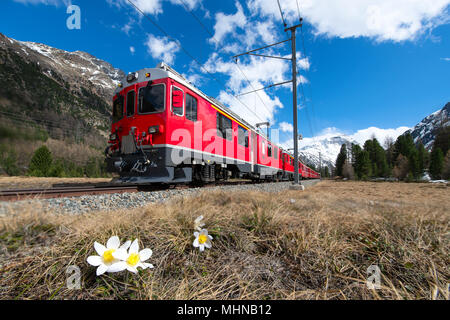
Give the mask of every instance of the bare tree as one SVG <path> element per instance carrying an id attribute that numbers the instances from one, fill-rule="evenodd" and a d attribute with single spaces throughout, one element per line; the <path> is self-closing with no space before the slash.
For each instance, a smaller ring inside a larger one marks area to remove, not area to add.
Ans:
<path id="1" fill-rule="evenodd" d="M 354 169 L 350 161 L 349 160 L 345 160 L 343 167 L 343 175 L 344 177 L 349 179 L 352 180 L 355 178 L 355 174 Z"/>

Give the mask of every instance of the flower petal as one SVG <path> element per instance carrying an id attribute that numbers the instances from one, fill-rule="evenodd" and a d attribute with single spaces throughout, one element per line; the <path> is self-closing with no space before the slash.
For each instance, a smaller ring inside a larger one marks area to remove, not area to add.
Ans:
<path id="1" fill-rule="evenodd" d="M 96 271 L 96 275 L 99 276 L 106 272 L 108 268 L 105 264 L 101 264 L 97 269 Z"/>
<path id="2" fill-rule="evenodd" d="M 109 249 L 118 249 L 120 245 L 120 240 L 118 236 L 112 236 L 107 242 L 106 247 Z"/>
<path id="3" fill-rule="evenodd" d="M 122 248 L 120 248 L 113 252 L 112 255 L 115 259 L 121 260 L 125 260 L 129 257 L 128 256 L 126 249 Z"/>
<path id="4" fill-rule="evenodd" d="M 98 254 L 99 256 L 103 256 L 104 252 L 107 250 L 106 247 L 101 244 L 97 242 L 94 242 L 94 248 Z"/>
<path id="5" fill-rule="evenodd" d="M 154 266 L 152 264 L 148 263 L 142 263 L 142 265 L 144 265 L 143 269 L 150 268 L 154 268 Z"/>
<path id="6" fill-rule="evenodd" d="M 127 265 L 125 261 L 122 261 L 114 263 L 112 265 L 108 267 L 107 272 L 113 273 L 115 272 L 119 272 L 125 270 L 127 267 Z"/>
<path id="7" fill-rule="evenodd" d="M 129 246 L 130 248 L 131 242 L 129 239 L 128 241 L 127 241 L 119 247 L 122 248 L 126 250 L 128 250 Z"/>
<path id="8" fill-rule="evenodd" d="M 203 215 L 201 215 L 195 219 L 195 223 L 199 223 L 203 218 Z"/>
<path id="9" fill-rule="evenodd" d="M 200 252 L 203 252 L 205 248 L 205 246 L 204 245 L 200 245 L 199 248 Z"/>
<path id="10" fill-rule="evenodd" d="M 100 256 L 89 256 L 87 259 L 87 261 L 90 265 L 95 266 L 100 266 L 98 265 L 102 264 L 103 260 Z"/>
<path id="11" fill-rule="evenodd" d="M 127 268 L 126 269 L 131 272 L 136 274 L 137 273 L 138 273 L 137 269 L 128 265 L 127 264 Z"/>
<path id="12" fill-rule="evenodd" d="M 194 232 L 194 235 L 197 239 L 199 235 L 199 232 Z"/>
<path id="13" fill-rule="evenodd" d="M 193 241 L 193 246 L 196 247 L 200 246 L 199 245 L 199 242 L 198 237 Z"/>
<path id="14" fill-rule="evenodd" d="M 144 249 L 139 252 L 140 261 L 144 261 L 148 259 L 152 256 L 152 250 L 148 248 Z"/>
<path id="15" fill-rule="evenodd" d="M 206 243 L 204 244 L 206 248 L 211 248 L 212 247 L 212 243 L 210 241 L 206 241 L 208 242 L 204 242 Z"/>
<path id="16" fill-rule="evenodd" d="M 212 240 L 214 238 L 212 236 L 208 235 L 209 239 Z"/>
<path id="17" fill-rule="evenodd" d="M 139 248 L 138 239 L 135 239 L 132 243 L 129 249 L 129 253 L 137 253 L 139 252 Z"/>

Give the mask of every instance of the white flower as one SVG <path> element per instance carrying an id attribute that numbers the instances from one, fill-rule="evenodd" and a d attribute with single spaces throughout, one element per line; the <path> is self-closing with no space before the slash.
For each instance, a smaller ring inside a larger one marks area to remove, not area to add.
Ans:
<path id="1" fill-rule="evenodd" d="M 201 226 L 202 228 L 205 224 L 202 222 L 203 216 L 204 215 L 201 215 L 195 219 L 194 224 L 194 229 L 199 230 L 197 231 L 201 231 Z"/>
<path id="2" fill-rule="evenodd" d="M 101 244 L 97 242 L 94 242 L 94 247 L 99 256 L 88 256 L 87 261 L 90 265 L 98 267 L 96 271 L 97 276 L 98 276 L 106 272 L 118 272 L 124 270 L 125 268 L 119 259 L 116 258 L 112 255 L 116 252 L 125 251 L 130 247 L 131 241 L 127 241 L 120 247 L 120 239 L 116 236 L 112 236 L 107 242 L 106 247 Z"/>
<path id="3" fill-rule="evenodd" d="M 199 232 L 194 232 L 195 239 L 193 243 L 194 248 L 195 247 L 198 247 L 201 252 L 204 251 L 205 247 L 207 248 L 211 248 L 212 246 L 211 239 L 212 241 L 213 237 L 209 235 L 207 229 L 203 229 Z"/>
<path id="4" fill-rule="evenodd" d="M 140 267 L 143 269 L 155 267 L 151 264 L 143 262 L 152 257 L 152 250 L 147 248 L 143 249 L 144 250 L 139 251 L 139 246 L 138 241 L 136 238 L 131 245 L 129 249 L 128 253 L 124 250 L 118 250 L 112 254 L 117 259 L 122 260 L 121 265 L 124 269 L 121 270 L 127 269 L 129 272 L 137 273 L 137 268 Z"/>

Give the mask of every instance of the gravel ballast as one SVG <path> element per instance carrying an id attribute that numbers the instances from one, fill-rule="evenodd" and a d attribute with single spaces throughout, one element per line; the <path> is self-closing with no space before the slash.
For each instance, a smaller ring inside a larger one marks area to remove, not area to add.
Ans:
<path id="1" fill-rule="evenodd" d="M 279 182 L 277 183 L 245 184 L 239 185 L 225 185 L 199 188 L 171 189 L 147 192 L 119 193 L 95 195 L 88 195 L 73 197 L 46 199 L 33 199 L 10 202 L 0 202 L 0 216 L 17 213 L 26 210 L 50 212 L 60 214 L 80 214 L 100 210 L 104 211 L 122 209 L 129 209 L 141 207 L 150 203 L 163 202 L 176 197 L 184 197 L 198 194 L 202 191 L 215 191 L 219 190 L 226 191 L 247 191 L 278 192 L 288 190 L 292 182 Z M 302 184 L 306 187 L 311 186 L 319 181 L 302 181 Z"/>

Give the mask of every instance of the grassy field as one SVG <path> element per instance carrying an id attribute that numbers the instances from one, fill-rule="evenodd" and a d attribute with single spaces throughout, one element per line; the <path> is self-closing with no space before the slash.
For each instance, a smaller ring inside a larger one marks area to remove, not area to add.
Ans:
<path id="1" fill-rule="evenodd" d="M 450 189 L 447 185 L 324 181 L 304 191 L 287 191 L 277 194 L 254 192 L 202 192 L 198 196 L 179 199 L 163 204 L 156 204 L 140 209 L 110 213 L 97 212 L 80 216 L 43 215 L 31 209 L 0 220 L 0 298 L 5 299 L 314 299 L 449 299 L 449 245 Z M 127 272 L 111 273 L 96 277 L 95 268 L 87 264 L 86 257 L 96 254 L 93 248 L 94 240 L 103 243 L 112 235 L 118 235 L 122 241 L 139 238 L 141 246 L 153 249 L 153 256 L 147 261 L 155 266 L 136 275 Z M 192 246 L 194 219 L 203 214 L 205 225 L 214 238 L 212 248 L 201 253 Z M 81 290 L 69 290 L 66 286 L 66 267 L 77 264 L 81 271 Z M 379 266 L 381 273 L 381 288 L 376 290 L 366 287 L 367 270 L 370 265 Z"/>

